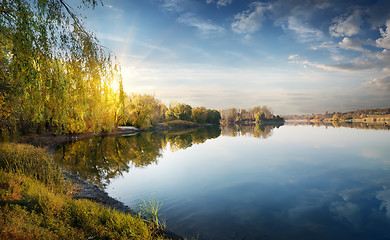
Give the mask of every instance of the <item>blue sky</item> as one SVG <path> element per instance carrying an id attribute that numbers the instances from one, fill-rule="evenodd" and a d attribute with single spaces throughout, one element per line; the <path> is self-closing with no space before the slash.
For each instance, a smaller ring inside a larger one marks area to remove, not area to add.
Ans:
<path id="1" fill-rule="evenodd" d="M 229 0 L 104 0 L 104 4 L 91 11 L 81 12 L 86 17 L 85 22 L 88 29 L 95 32 L 102 44 L 112 50 L 121 62 L 125 91 L 130 92 L 153 94 L 167 104 L 172 100 L 196 106 L 219 109 L 234 107 L 241 108 L 248 108 L 260 105 L 268 105 L 278 114 L 308 113 L 346 111 L 365 108 L 390 107 L 390 1 L 357 0 L 353 1 L 321 0 L 286 0 L 264 1 Z"/>

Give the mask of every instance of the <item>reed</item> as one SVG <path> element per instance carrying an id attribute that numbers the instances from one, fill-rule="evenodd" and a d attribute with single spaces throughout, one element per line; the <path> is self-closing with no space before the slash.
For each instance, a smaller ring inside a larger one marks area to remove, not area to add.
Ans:
<path id="1" fill-rule="evenodd" d="M 162 219 L 160 212 L 162 204 L 163 203 L 156 200 L 150 200 L 148 201 L 144 201 L 140 204 L 138 206 L 139 214 L 143 217 L 148 221 L 153 224 L 159 229 L 165 229 L 166 227 L 165 223 Z"/>

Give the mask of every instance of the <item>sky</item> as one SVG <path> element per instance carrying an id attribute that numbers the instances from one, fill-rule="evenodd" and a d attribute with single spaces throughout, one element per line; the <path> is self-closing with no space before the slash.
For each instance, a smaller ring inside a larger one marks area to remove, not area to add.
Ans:
<path id="1" fill-rule="evenodd" d="M 116 54 L 121 64 L 125 91 L 129 93 L 142 93 L 153 94 L 167 105 L 171 101 L 186 103 L 194 107 L 201 106 L 214 109 L 234 108 L 251 108 L 255 106 L 266 105 L 272 108 L 274 114 L 303 114 L 344 111 L 369 108 L 390 107 L 390 0 L 281 0 L 265 1 L 229 0 L 103 0 L 104 5 L 91 10 L 82 10 L 81 14 L 86 17 L 84 21 L 87 29 L 95 33 L 101 43 Z"/>

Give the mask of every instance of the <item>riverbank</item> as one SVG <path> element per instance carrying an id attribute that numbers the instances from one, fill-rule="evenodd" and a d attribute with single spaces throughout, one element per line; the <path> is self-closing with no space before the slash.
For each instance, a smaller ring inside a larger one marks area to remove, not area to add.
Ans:
<path id="1" fill-rule="evenodd" d="M 54 154 L 54 150 L 60 145 L 69 142 L 104 136 L 130 136 L 145 131 L 181 131 L 186 130 L 186 131 L 209 126 L 211 124 L 203 125 L 185 121 L 178 120 L 167 122 L 155 128 L 147 129 L 140 129 L 129 126 L 122 126 L 118 127 L 111 132 L 105 132 L 96 134 L 92 133 L 72 134 L 62 135 L 51 132 L 47 132 L 43 134 L 32 134 L 19 137 L 17 141 L 45 148 L 52 155 Z M 95 184 L 84 180 L 73 174 L 62 169 L 63 176 L 66 181 L 71 181 L 77 190 L 77 192 L 72 193 L 72 199 L 76 200 L 81 199 L 86 199 L 110 209 L 132 215 L 136 215 L 136 212 L 125 205 L 121 202 L 111 197 L 101 188 Z M 159 232 L 160 236 L 171 239 L 183 239 L 183 238 L 167 230 Z"/>
<path id="2" fill-rule="evenodd" d="M 73 239 L 99 238 L 122 239 L 130 238 L 134 239 L 183 239 L 174 233 L 156 228 L 153 224 L 144 219 L 122 203 L 110 197 L 98 186 L 85 181 L 65 171 L 60 171 L 58 167 L 54 165 L 50 154 L 44 149 L 25 144 L 7 143 L 0 143 L 0 156 L 0 204 L 3 217 L 0 221 L 1 230 L 0 239 L 21 239 L 26 228 L 30 228 L 27 232 L 28 239 L 52 238 Z M 108 224 L 104 221 L 100 221 L 102 217 L 112 219 L 112 223 Z M 14 215 L 21 216 L 20 220 L 12 219 Z M 50 222 L 49 226 L 41 223 L 46 221 Z M 78 220 L 85 218 L 85 223 Z M 79 233 L 76 237 L 73 233 Z"/>

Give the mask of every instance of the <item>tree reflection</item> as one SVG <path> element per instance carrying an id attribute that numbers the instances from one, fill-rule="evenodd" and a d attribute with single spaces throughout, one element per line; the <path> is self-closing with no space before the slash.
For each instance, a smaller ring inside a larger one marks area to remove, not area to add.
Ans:
<path id="1" fill-rule="evenodd" d="M 110 183 L 110 179 L 114 178 L 120 175 L 124 172 L 128 172 L 133 167 L 144 167 L 154 163 L 157 164 L 160 157 L 162 157 L 163 150 L 168 148 L 172 151 L 189 148 L 194 144 L 204 143 L 207 139 L 216 138 L 222 133 L 219 128 L 211 127 L 209 128 L 201 128 L 178 132 L 144 132 L 135 136 L 121 137 L 100 137 L 67 143 L 56 149 L 55 154 L 55 160 L 65 169 L 81 178 L 92 182 L 103 188 Z"/>
<path id="2" fill-rule="evenodd" d="M 272 136 L 272 132 L 274 128 L 278 128 L 284 124 L 249 124 L 245 125 L 241 124 L 233 124 L 231 125 L 226 125 L 222 127 L 222 135 L 225 136 L 230 136 L 234 137 L 239 136 L 244 136 L 246 135 L 255 137 L 265 139 L 271 136 Z"/>

